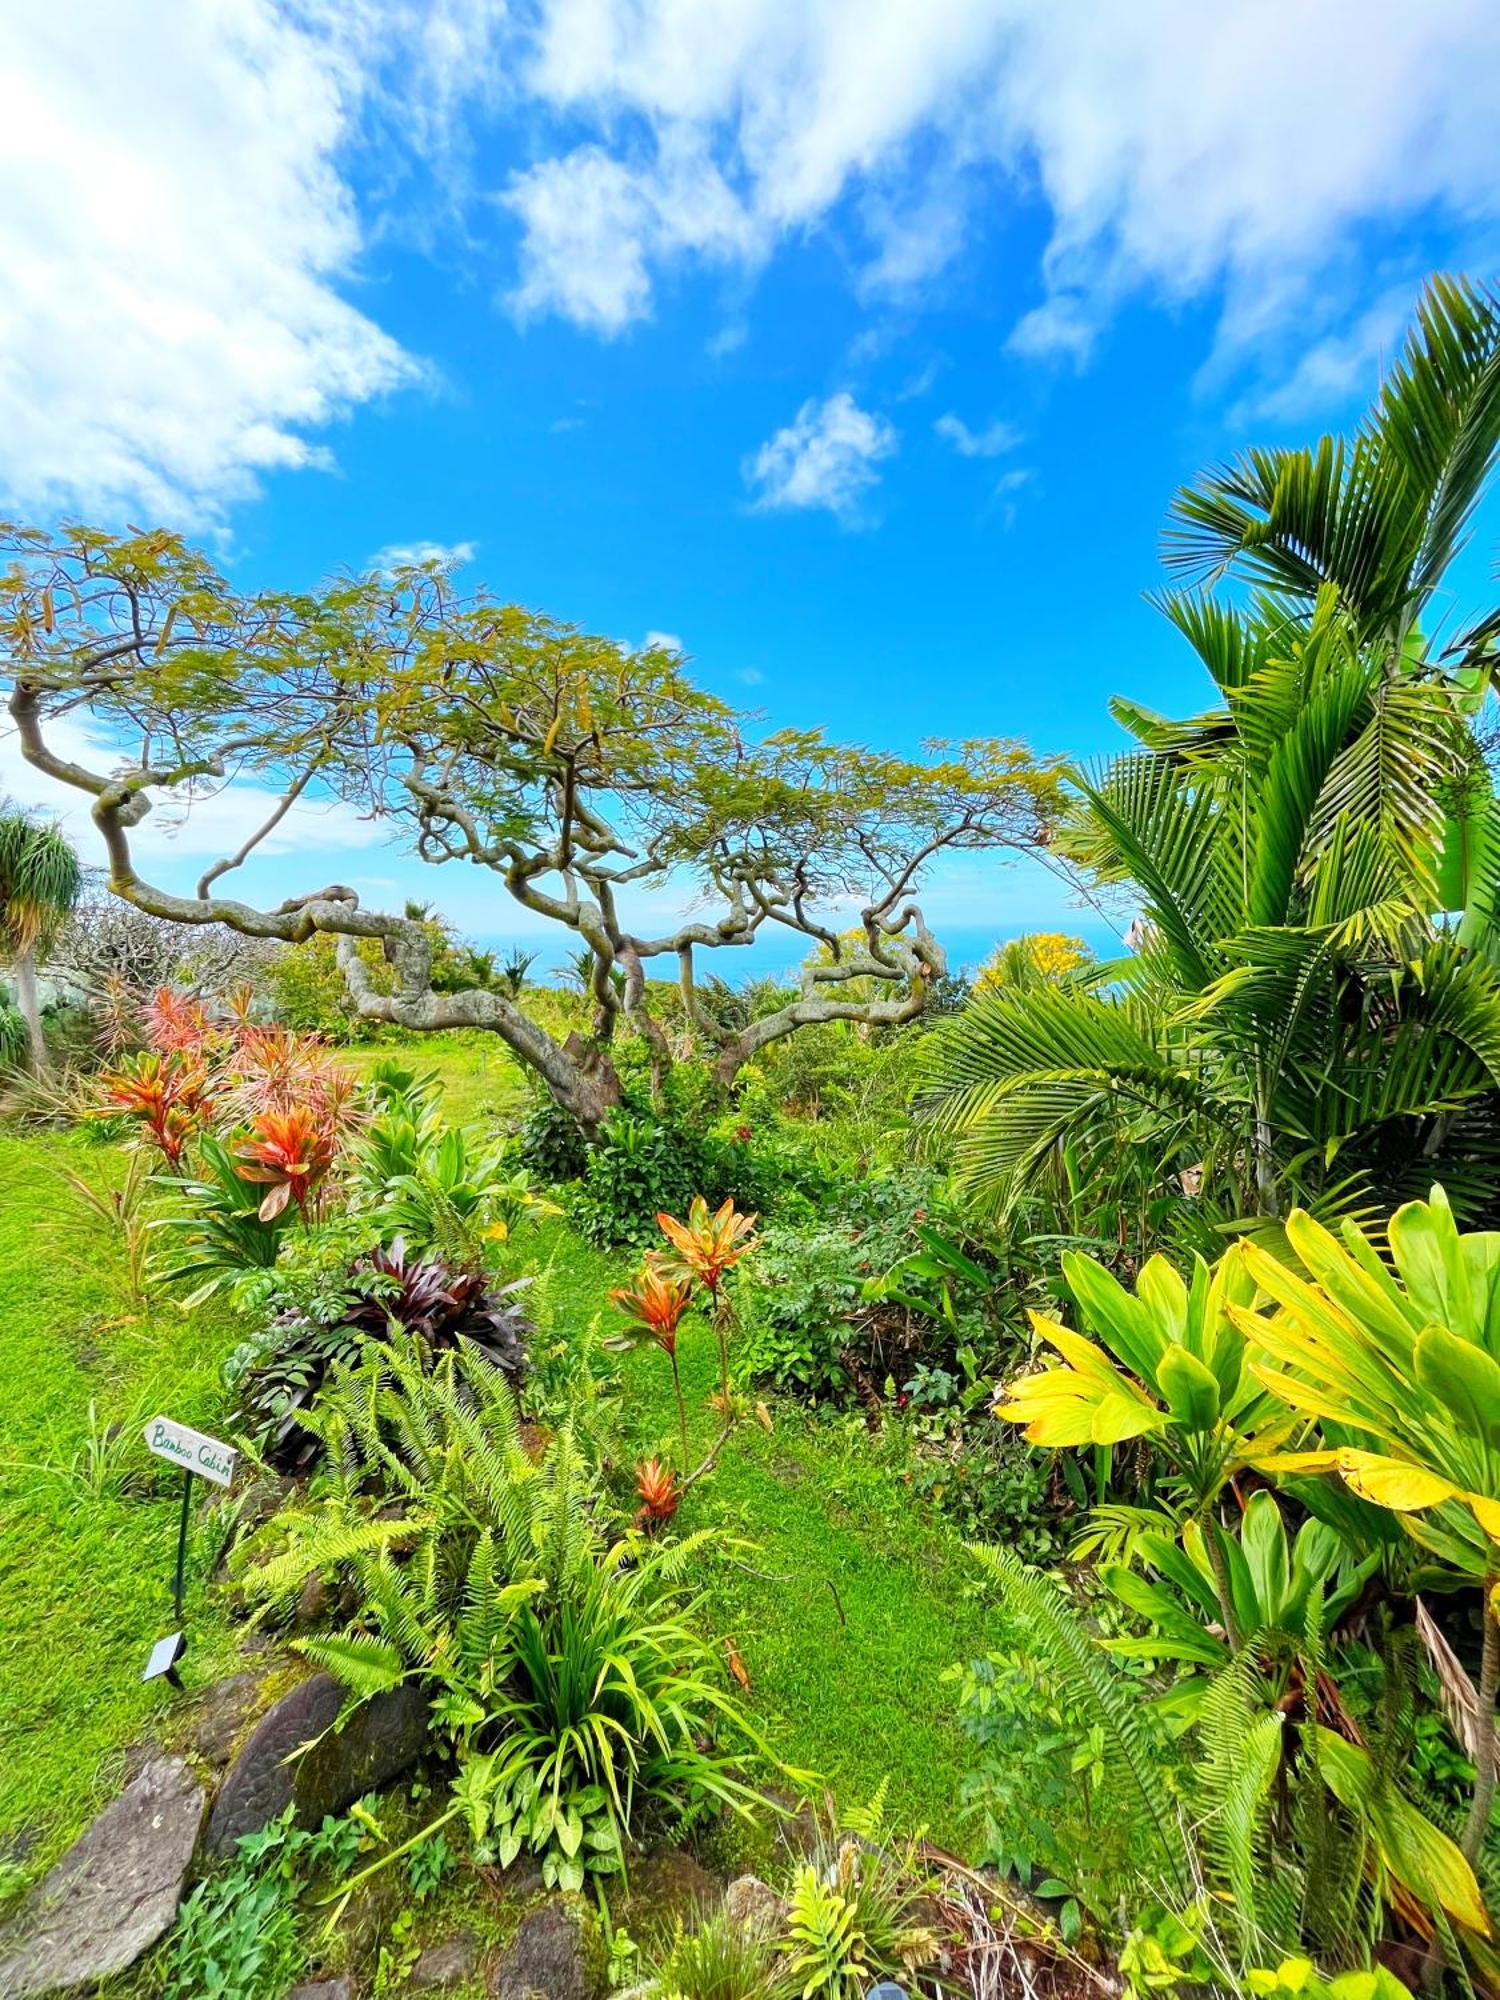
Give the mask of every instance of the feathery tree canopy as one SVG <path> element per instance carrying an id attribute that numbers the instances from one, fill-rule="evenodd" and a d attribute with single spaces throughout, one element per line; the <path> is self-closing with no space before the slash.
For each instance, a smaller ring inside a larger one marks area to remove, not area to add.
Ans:
<path id="1" fill-rule="evenodd" d="M 114 893 L 155 916 L 294 943 L 332 932 L 353 1003 L 363 1016 L 428 1030 L 467 1025 L 495 1030 L 588 1130 L 619 1097 L 607 1043 L 621 1020 L 666 1052 L 647 977 L 659 965 L 677 984 L 687 1018 L 727 1083 L 759 1048 L 808 1024 L 841 1020 L 893 1025 L 917 1017 L 946 960 L 917 900 L 922 877 L 939 853 L 962 849 L 1029 849 L 1044 836 L 1057 779 L 1016 741 L 933 744 L 920 759 L 832 743 L 819 731 L 756 732 L 754 720 L 694 684 L 671 648 L 630 649 L 482 594 L 462 595 L 440 564 L 335 580 L 316 591 L 237 593 L 200 552 L 168 532 L 113 535 L 77 525 L 49 532 L 14 526 L 1 530 L 0 635 L 9 670 L 11 714 L 32 765 L 91 796 Z M 426 863 L 482 868 L 504 901 L 556 922 L 588 954 L 593 1034 L 558 1043 L 503 992 L 433 989 L 431 931 L 409 915 L 365 908 L 347 885 L 313 886 L 269 909 L 234 898 L 221 886 L 303 796 L 338 799 L 379 821 Z M 161 796 L 198 798 L 239 782 L 271 789 L 277 803 L 255 835 L 204 871 L 193 894 L 174 893 L 138 872 L 130 837 Z M 727 1028 L 697 993 L 699 958 L 781 928 L 827 948 L 805 965 L 795 999 L 743 1027 Z M 634 929 L 627 910 L 634 893 L 668 887 L 695 911 L 662 931 Z M 80 711 L 119 755 L 85 765 L 66 752 L 58 723 Z M 383 980 L 360 944 L 378 940 L 393 977 Z"/>

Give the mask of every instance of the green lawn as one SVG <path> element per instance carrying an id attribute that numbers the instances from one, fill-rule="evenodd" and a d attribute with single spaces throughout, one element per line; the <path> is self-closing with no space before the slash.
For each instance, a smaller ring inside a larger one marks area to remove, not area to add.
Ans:
<path id="1" fill-rule="evenodd" d="M 22 1858 L 29 1868 L 51 1857 L 107 1793 L 123 1748 L 150 1728 L 168 1691 L 141 1685 L 141 1671 L 152 1641 L 174 1628 L 171 1583 L 180 1490 L 175 1474 L 147 1455 L 138 1428 L 157 1412 L 208 1428 L 223 1414 L 220 1366 L 239 1334 L 222 1314 L 183 1315 L 171 1302 L 141 1314 L 129 1298 L 123 1258 L 113 1235 L 56 1171 L 65 1166 L 103 1184 L 121 1171 L 120 1150 L 81 1137 L 0 1134 L 0 1734 L 0 1860 Z M 128 1423 L 137 1436 L 120 1453 L 142 1490 L 89 1497 L 54 1469 L 78 1453 L 89 1433 L 91 1402 L 99 1425 Z M 230 1641 L 208 1591 L 196 1581 L 187 1608 L 191 1644 L 183 1675 L 191 1687 L 225 1671 Z"/>
<path id="2" fill-rule="evenodd" d="M 97 1421 L 138 1424 L 159 1411 L 212 1430 L 226 1421 L 220 1367 L 240 1334 L 227 1312 L 134 1308 L 116 1235 L 57 1175 L 66 1166 L 103 1185 L 121 1173 L 121 1149 L 76 1134 L 0 1134 L 0 1409 L 0 1859 L 21 1858 L 30 1872 L 57 1852 L 109 1792 L 127 1744 L 171 1726 L 171 1691 L 138 1679 L 150 1642 L 171 1627 L 170 1575 L 178 1487 L 132 1439 L 124 1452 L 145 1490 L 91 1498 L 59 1474 L 33 1468 L 70 1459 Z M 688 1497 L 679 1525 L 721 1527 L 726 1545 L 705 1568 L 705 1617 L 731 1640 L 751 1680 L 750 1698 L 780 1754 L 859 1802 L 889 1773 L 892 1808 L 949 1845 L 964 1843 L 956 1803 L 964 1756 L 939 1675 L 952 1661 L 984 1650 L 987 1621 L 970 1594 L 971 1570 L 953 1536 L 922 1518 L 849 1427 L 814 1425 L 795 1407 L 774 1407 L 769 1434 L 753 1417 L 741 1423 L 713 1474 Z M 551 1336 L 588 1339 L 612 1320 L 606 1288 L 626 1276 L 627 1262 L 594 1252 L 556 1222 L 531 1239 L 526 1261 L 545 1270 L 535 1301 Z M 453 1108 L 472 1118 L 514 1116 L 522 1089 L 511 1061 L 482 1036 L 414 1042 L 411 1056 L 442 1071 Z M 670 1445 L 674 1421 L 667 1364 L 654 1350 L 617 1362 L 600 1353 L 599 1370 L 619 1369 L 631 1454 Z M 190 1595 L 189 1689 L 228 1669 L 233 1638 L 201 1578 Z M 690 1319 L 681 1344 L 697 1454 L 716 1429 L 703 1400 L 715 1382 L 716 1356 L 711 1330 Z M 361 1068 L 377 1053 L 353 1052 Z"/>
<path id="3" fill-rule="evenodd" d="M 966 1751 L 953 1726 L 950 1694 L 938 1677 L 956 1659 L 976 1656 L 994 1641 L 993 1627 L 972 1594 L 974 1569 L 952 1532 L 923 1518 L 906 1489 L 863 1446 L 856 1426 L 813 1423 L 793 1405 L 772 1404 L 769 1433 L 753 1416 L 741 1421 L 710 1478 L 691 1491 L 676 1523 L 685 1530 L 711 1523 L 742 1544 L 714 1564 L 705 1615 L 733 1643 L 750 1676 L 752 1702 L 779 1752 L 791 1763 L 813 1769 L 849 1802 L 864 1802 L 888 1773 L 892 1810 L 951 1846 L 965 1844 L 956 1802 Z M 539 1301 L 543 1320 L 582 1334 L 607 1332 L 614 1317 L 605 1294 L 629 1273 L 631 1262 L 592 1251 L 559 1224 L 544 1230 L 532 1260 L 544 1269 Z M 625 1421 L 637 1450 L 675 1456 L 675 1411 L 666 1359 L 653 1348 L 620 1361 Z M 717 1350 L 711 1327 L 692 1317 L 684 1323 L 679 1351 L 690 1414 L 690 1440 L 695 1464 L 713 1441 L 719 1422 L 704 1400 L 717 1384 Z"/>
<path id="4" fill-rule="evenodd" d="M 531 1099 L 516 1061 L 496 1035 L 475 1029 L 442 1034 L 411 1036 L 366 1047 L 337 1050 L 338 1060 L 363 1074 L 380 1060 L 395 1057 L 419 1069 L 436 1071 L 444 1083 L 444 1109 L 451 1117 L 488 1126 L 500 1121 L 513 1125 L 525 1112 Z"/>

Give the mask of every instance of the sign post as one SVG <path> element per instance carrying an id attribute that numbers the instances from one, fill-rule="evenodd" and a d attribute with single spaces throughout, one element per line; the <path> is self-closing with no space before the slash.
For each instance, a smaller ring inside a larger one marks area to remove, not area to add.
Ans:
<path id="1" fill-rule="evenodd" d="M 183 1478 L 173 1589 L 175 1612 L 180 1625 L 183 1615 L 187 1543 L 193 1477 L 197 1475 L 226 1488 L 231 1484 L 238 1452 L 220 1441 L 159 1415 L 148 1422 L 143 1432 L 148 1451 L 182 1468 Z M 165 1678 L 172 1686 L 181 1686 L 176 1666 L 187 1646 L 181 1629 L 155 1644 L 142 1679 Z"/>

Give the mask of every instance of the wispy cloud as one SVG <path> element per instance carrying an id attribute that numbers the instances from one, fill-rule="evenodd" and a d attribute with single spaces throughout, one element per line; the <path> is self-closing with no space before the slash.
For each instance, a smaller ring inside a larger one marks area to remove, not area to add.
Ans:
<path id="1" fill-rule="evenodd" d="M 526 81 L 580 145 L 532 171 L 596 183 L 608 158 L 619 178 L 598 188 L 609 231 L 581 246 L 544 203 L 515 202 L 526 228 L 524 307 L 561 310 L 611 331 L 649 312 L 658 275 L 687 257 L 756 265 L 784 242 L 832 222 L 856 238 L 855 288 L 925 301 L 935 275 L 961 257 L 979 219 L 1031 188 L 1050 212 L 1051 236 L 1013 340 L 1018 352 L 1083 357 L 1112 312 L 1128 297 L 1278 296 L 1293 316 L 1323 332 L 1316 278 L 1365 225 L 1409 221 L 1436 210 L 1457 227 L 1488 224 L 1500 210 L 1500 141 L 1492 111 L 1500 81 L 1500 12 L 1487 0 L 1309 0 L 1293 9 L 1235 0 L 1206 11 L 1191 0 L 1091 9 L 1085 34 L 1071 10 L 1038 0 L 875 0 L 856 10 L 833 0 L 738 0 L 730 8 L 685 9 L 673 0 L 543 0 Z"/>
<path id="2" fill-rule="evenodd" d="M 1015 448 L 1022 441 L 1022 434 L 1011 424 L 997 418 L 979 430 L 973 429 L 955 414 L 950 412 L 937 417 L 933 427 L 936 434 L 950 443 L 961 456 L 969 458 L 992 458 L 1000 456 Z"/>
<path id="3" fill-rule="evenodd" d="M 898 433 L 886 418 L 862 409 L 845 390 L 821 400 L 806 400 L 791 423 L 780 429 L 746 461 L 743 470 L 757 509 L 826 509 L 848 526 L 860 519 L 860 504 L 879 478 L 877 466 L 898 449 Z"/>
<path id="4" fill-rule="evenodd" d="M 368 569 L 385 575 L 405 567 L 436 565 L 446 568 L 456 568 L 471 562 L 477 553 L 479 544 L 471 540 L 462 540 L 448 545 L 432 540 L 420 539 L 411 542 L 391 544 L 375 552 L 369 559 Z"/>

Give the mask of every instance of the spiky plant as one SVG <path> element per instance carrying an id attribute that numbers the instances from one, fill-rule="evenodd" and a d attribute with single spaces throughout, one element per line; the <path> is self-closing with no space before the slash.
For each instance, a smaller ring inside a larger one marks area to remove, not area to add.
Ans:
<path id="1" fill-rule="evenodd" d="M 16 1005 L 25 1027 L 30 1061 L 34 1069 L 43 1070 L 49 1065 L 37 991 L 37 967 L 77 901 L 83 880 L 75 853 L 60 828 L 0 803 L 0 961 L 9 965 L 15 981 Z"/>

